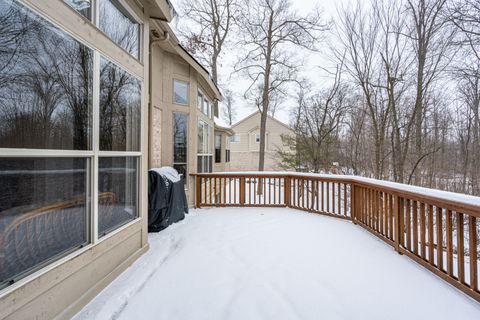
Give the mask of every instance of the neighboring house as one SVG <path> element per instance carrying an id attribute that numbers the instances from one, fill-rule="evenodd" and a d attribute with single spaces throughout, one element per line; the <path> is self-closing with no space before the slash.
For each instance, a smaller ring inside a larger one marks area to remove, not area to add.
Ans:
<path id="1" fill-rule="evenodd" d="M 230 171 L 258 171 L 260 138 L 260 123 L 261 113 L 258 111 L 231 126 L 234 134 L 231 138 L 231 156 Z M 293 130 L 287 125 L 272 117 L 268 116 L 266 124 L 266 139 L 265 162 L 264 171 L 273 171 L 281 169 L 277 150 L 288 151 L 289 147 L 285 145 L 282 140 L 282 136 L 294 136 Z"/>
<path id="2" fill-rule="evenodd" d="M 214 133 L 215 139 L 214 145 L 215 149 L 215 159 L 214 172 L 225 172 L 230 171 L 231 152 L 230 141 L 231 137 L 234 133 L 232 129 L 220 126 L 216 124 L 215 125 Z"/>
<path id="3" fill-rule="evenodd" d="M 167 0 L 49 0 L 0 0 L 0 154 L 0 319 L 39 319 L 68 318 L 75 313 L 148 249 L 147 234 L 147 170 L 152 167 L 171 165 L 186 175 L 189 203 L 193 204 L 193 182 L 188 173 L 213 170 L 214 142 L 213 102 L 221 96 L 205 70 L 181 48 L 167 23 L 173 18 L 173 9 Z"/>

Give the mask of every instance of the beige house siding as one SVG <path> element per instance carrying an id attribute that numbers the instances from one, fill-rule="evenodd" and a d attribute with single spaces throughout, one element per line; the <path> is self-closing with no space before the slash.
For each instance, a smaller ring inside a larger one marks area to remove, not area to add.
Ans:
<path id="1" fill-rule="evenodd" d="M 230 171 L 254 171 L 258 170 L 259 154 L 259 142 L 256 142 L 256 136 L 260 134 L 260 112 L 256 112 L 232 126 L 232 130 L 240 137 L 240 142 L 231 142 L 231 158 Z M 286 125 L 271 117 L 267 117 L 266 134 L 265 170 L 270 171 L 280 170 L 281 169 L 277 154 L 277 150 L 284 150 L 289 147 L 284 146 L 281 135 L 294 135 L 293 131 Z"/>

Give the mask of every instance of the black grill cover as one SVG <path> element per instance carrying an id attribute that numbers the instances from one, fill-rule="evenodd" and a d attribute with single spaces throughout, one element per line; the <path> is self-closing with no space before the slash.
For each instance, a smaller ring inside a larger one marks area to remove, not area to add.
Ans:
<path id="1" fill-rule="evenodd" d="M 184 187 L 184 177 L 177 182 L 173 182 L 164 176 L 153 170 L 149 170 L 149 205 L 148 228 L 148 232 L 158 232 L 166 228 L 171 224 L 184 219 L 186 213 L 188 213 L 188 205 Z"/>

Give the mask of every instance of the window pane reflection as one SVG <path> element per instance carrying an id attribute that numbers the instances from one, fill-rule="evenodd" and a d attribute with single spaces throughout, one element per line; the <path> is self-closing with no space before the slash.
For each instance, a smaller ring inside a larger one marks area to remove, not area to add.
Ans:
<path id="1" fill-rule="evenodd" d="M 44 266 L 46 263 L 65 255 L 87 243 L 88 210 L 87 193 L 89 159 L 73 158 L 1 158 L 0 163 L 0 288 L 15 280 Z"/>
<path id="2" fill-rule="evenodd" d="M 90 20 L 91 18 L 91 0 L 64 0 L 65 2 L 81 14 Z"/>
<path id="3" fill-rule="evenodd" d="M 117 1 L 104 0 L 100 0 L 100 5 L 99 9 L 100 16 L 99 25 L 100 29 L 114 41 L 127 51 L 132 54 L 135 58 L 139 59 L 140 37 L 140 26 L 128 13 Z"/>
<path id="4" fill-rule="evenodd" d="M 18 3 L 10 0 L 0 0 L 0 148 L 18 148 L 86 150 L 91 148 L 92 51 Z"/>
<path id="5" fill-rule="evenodd" d="M 138 184 L 138 162 L 136 157 L 108 157 L 99 159 L 99 169 L 98 178 L 99 198 L 98 209 L 99 207 L 98 222 L 99 236 L 102 236 L 113 230 L 138 217 L 138 194 L 137 190 Z"/>
<path id="6" fill-rule="evenodd" d="M 173 103 L 184 105 L 188 105 L 189 95 L 189 84 L 186 82 L 175 80 L 174 81 L 174 82 Z"/>
<path id="7" fill-rule="evenodd" d="M 141 82 L 127 72 L 102 58 L 101 65 L 100 104 L 100 149 L 104 151 L 140 151 L 141 91 Z"/>

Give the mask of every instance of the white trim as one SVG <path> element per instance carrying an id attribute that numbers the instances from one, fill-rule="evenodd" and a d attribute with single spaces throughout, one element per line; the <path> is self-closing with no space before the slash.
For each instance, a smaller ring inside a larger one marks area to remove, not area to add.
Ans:
<path id="1" fill-rule="evenodd" d="M 24 149 L 4 148 L 0 148 L 0 158 L 23 157 L 37 157 L 35 158 L 44 157 L 56 157 L 60 158 L 67 157 L 73 158 L 72 157 L 78 158 L 87 157 L 91 157 L 95 154 L 93 150 L 84 151 L 80 150 L 63 150 L 41 149 Z"/>
<path id="2" fill-rule="evenodd" d="M 98 153 L 97 153 L 99 157 L 138 157 L 142 156 L 142 152 L 136 152 L 138 151 L 133 152 L 125 151 L 126 152 L 120 151 L 98 151 Z"/>

